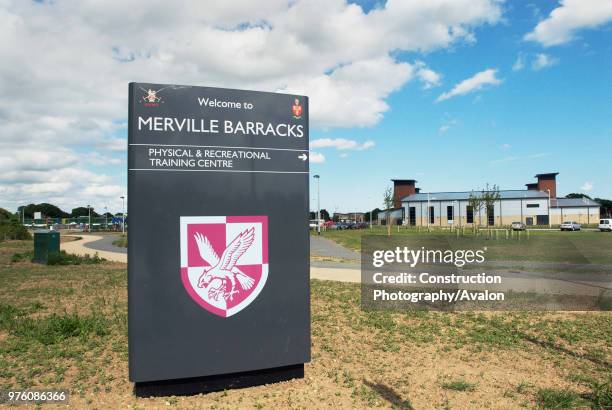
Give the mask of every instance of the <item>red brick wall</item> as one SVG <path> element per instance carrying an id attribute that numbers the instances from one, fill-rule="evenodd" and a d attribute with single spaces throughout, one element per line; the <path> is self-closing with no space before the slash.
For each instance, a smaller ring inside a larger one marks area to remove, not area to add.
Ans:
<path id="1" fill-rule="evenodd" d="M 543 177 L 538 177 L 538 190 L 546 193 L 549 189 L 551 198 L 556 198 L 556 180 L 555 176 L 550 176 L 552 177 L 545 176 L 547 177 L 541 176 Z"/>
<path id="2" fill-rule="evenodd" d="M 417 181 L 394 181 L 394 193 L 393 197 L 394 201 L 394 208 L 398 208 L 401 207 L 401 199 L 405 197 L 416 193 L 415 182 Z"/>

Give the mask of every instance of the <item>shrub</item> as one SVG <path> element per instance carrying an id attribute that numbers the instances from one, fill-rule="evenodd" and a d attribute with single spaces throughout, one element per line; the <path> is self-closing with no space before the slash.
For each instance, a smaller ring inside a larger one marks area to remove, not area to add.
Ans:
<path id="1" fill-rule="evenodd" d="M 4 220 L 0 222 L 0 240 L 28 240 L 32 239 L 32 237 L 28 230 L 18 221 L 14 220 Z"/>
<path id="2" fill-rule="evenodd" d="M 106 260 L 99 257 L 97 253 L 92 257 L 88 253 L 84 256 L 66 253 L 63 249 L 59 252 L 49 253 L 47 261 L 47 265 L 70 265 L 93 264 L 98 264 Z"/>
<path id="3" fill-rule="evenodd" d="M 12 263 L 15 263 L 23 261 L 30 261 L 34 258 L 33 257 L 34 254 L 32 250 L 21 253 L 16 253 L 12 255 L 11 260 Z"/>

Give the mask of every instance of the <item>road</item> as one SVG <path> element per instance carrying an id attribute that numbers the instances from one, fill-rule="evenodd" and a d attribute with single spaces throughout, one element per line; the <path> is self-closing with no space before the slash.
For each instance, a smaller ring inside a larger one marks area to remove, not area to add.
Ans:
<path id="1" fill-rule="evenodd" d="M 315 235 L 310 235 L 310 251 L 311 255 L 323 257 L 327 257 L 352 261 L 359 263 L 360 259 L 360 253 L 356 251 L 348 249 L 329 239 Z"/>
<path id="2" fill-rule="evenodd" d="M 559 264 L 539 263 L 533 263 L 539 267 L 538 271 L 531 271 L 524 269 L 514 269 L 509 266 L 510 262 L 493 262 L 488 266 L 495 271 L 486 273 L 501 275 L 503 286 L 490 290 L 511 290 L 523 292 L 576 294 L 596 296 L 603 292 L 607 294 L 612 294 L 612 265 L 593 265 L 591 272 L 575 273 L 567 270 L 572 266 L 564 266 L 563 272 L 548 271 L 540 271 L 547 268 L 552 269 Z M 362 278 L 359 260 L 359 253 L 345 248 L 340 245 L 325 238 L 311 236 L 311 252 L 313 256 L 327 257 L 344 260 L 347 262 L 332 262 L 312 260 L 310 270 L 311 278 L 316 279 L 360 283 Z M 61 247 L 68 252 L 81 255 L 97 253 L 101 257 L 111 261 L 127 263 L 127 249 L 114 246 L 112 242 L 117 239 L 118 235 L 93 235 L 85 234 L 79 235 L 81 239 L 69 242 L 62 242 Z M 590 265 L 575 265 L 582 271 Z"/>

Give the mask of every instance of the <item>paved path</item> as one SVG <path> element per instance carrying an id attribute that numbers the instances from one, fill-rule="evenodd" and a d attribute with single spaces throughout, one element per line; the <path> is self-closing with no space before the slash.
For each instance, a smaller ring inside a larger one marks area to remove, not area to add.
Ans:
<path id="1" fill-rule="evenodd" d="M 88 254 L 92 256 L 96 253 L 102 258 L 112 261 L 118 262 L 127 263 L 127 253 L 114 252 L 94 249 L 88 247 L 87 245 L 92 243 L 92 242 L 104 240 L 104 236 L 98 235 L 64 235 L 64 237 L 81 237 L 77 240 L 68 242 L 62 242 L 60 245 L 61 249 L 67 251 L 65 252 L 84 256 L 82 255 Z"/>
<path id="2" fill-rule="evenodd" d="M 597 295 L 602 291 L 610 292 L 612 288 L 609 275 L 582 273 L 518 272 L 503 268 L 498 272 L 494 272 L 502 277 L 503 288 L 526 292 L 549 293 L 565 293 L 589 295 Z M 311 279 L 330 280 L 357 283 L 361 283 L 361 272 L 359 264 L 355 257 L 359 253 L 345 249 L 345 248 L 324 238 L 316 237 L 310 244 L 315 244 L 315 248 L 310 250 L 315 255 L 347 259 L 347 256 L 352 256 L 352 261 L 347 263 L 340 263 L 312 261 L 310 272 Z M 67 252 L 80 255 L 97 253 L 101 257 L 111 261 L 127 263 L 127 254 L 125 249 L 112 246 L 112 242 L 117 236 L 87 235 L 79 235 L 81 239 L 74 241 L 61 243 L 61 248 Z M 334 245 L 327 252 L 323 250 L 326 242 L 330 242 Z M 496 288 L 500 291 L 505 289 Z"/>
<path id="3" fill-rule="evenodd" d="M 356 251 L 348 249 L 329 239 L 315 235 L 310 235 L 310 253 L 313 255 L 325 257 L 329 257 L 360 262 L 360 253 Z"/>

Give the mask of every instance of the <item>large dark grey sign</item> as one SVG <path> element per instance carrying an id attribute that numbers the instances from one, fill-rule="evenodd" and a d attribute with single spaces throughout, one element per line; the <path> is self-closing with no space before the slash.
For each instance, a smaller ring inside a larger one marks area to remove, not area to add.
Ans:
<path id="1" fill-rule="evenodd" d="M 129 89 L 129 126 L 128 181 L 130 230 L 128 251 L 129 363 L 130 379 L 136 383 L 226 374 L 299 365 L 310 360 L 310 342 L 308 200 L 308 99 L 302 96 L 202 87 L 131 83 Z"/>

